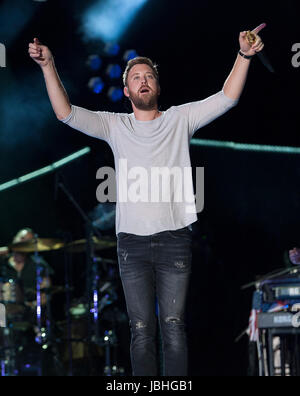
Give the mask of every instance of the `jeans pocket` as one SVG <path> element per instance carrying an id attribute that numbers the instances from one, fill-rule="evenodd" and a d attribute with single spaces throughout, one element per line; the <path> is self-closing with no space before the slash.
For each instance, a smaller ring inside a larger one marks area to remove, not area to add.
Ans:
<path id="1" fill-rule="evenodd" d="M 184 228 L 176 230 L 167 231 L 167 233 L 170 237 L 174 239 L 178 239 L 182 238 L 191 239 L 192 237 L 192 232 L 188 227 L 184 227 Z"/>
<path id="2" fill-rule="evenodd" d="M 121 233 L 118 233 L 117 237 L 119 241 L 124 241 L 128 239 L 134 235 L 129 233 L 119 232 Z"/>

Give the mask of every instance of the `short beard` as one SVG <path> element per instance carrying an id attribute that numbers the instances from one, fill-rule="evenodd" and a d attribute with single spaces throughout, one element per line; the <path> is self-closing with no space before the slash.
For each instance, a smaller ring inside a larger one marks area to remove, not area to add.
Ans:
<path id="1" fill-rule="evenodd" d="M 129 91 L 129 98 L 134 105 L 138 110 L 148 111 L 153 110 L 157 108 L 158 94 L 149 95 L 151 96 L 145 100 L 145 98 L 142 98 L 137 95 L 131 94 Z"/>

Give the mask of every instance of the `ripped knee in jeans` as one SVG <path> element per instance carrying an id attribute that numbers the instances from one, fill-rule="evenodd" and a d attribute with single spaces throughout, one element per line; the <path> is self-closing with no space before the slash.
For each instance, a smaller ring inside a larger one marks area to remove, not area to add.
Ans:
<path id="1" fill-rule="evenodd" d="M 174 316 L 169 316 L 165 318 L 165 322 L 168 324 L 183 324 L 183 322 L 180 317 Z"/>
<path id="2" fill-rule="evenodd" d="M 147 325 L 142 321 L 137 321 L 135 324 L 135 329 L 143 329 L 147 327 Z"/>

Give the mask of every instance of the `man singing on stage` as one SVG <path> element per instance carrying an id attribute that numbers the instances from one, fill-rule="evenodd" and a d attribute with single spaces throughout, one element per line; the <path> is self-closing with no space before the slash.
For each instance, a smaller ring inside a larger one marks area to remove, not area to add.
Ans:
<path id="1" fill-rule="evenodd" d="M 153 168 L 182 169 L 191 167 L 189 145 L 191 138 L 197 130 L 211 122 L 237 104 L 245 84 L 251 60 L 264 46 L 258 34 L 266 25 L 262 24 L 250 32 L 241 32 L 239 36 L 239 50 L 232 70 L 220 91 L 203 100 L 172 107 L 165 111 L 158 110 L 158 100 L 160 89 L 157 66 L 148 58 L 138 57 L 129 61 L 123 75 L 124 87 L 124 94 L 131 102 L 133 114 L 91 111 L 72 105 L 57 73 L 51 51 L 36 38 L 29 45 L 29 54 L 34 61 L 39 64 L 44 76 L 49 97 L 57 118 L 73 128 L 93 137 L 104 140 L 110 145 L 114 155 L 117 181 L 120 172 L 119 165 L 121 160 L 126 160 L 127 169 L 143 169 L 148 176 Z M 156 317 L 158 316 L 162 341 L 163 359 L 163 376 L 184 376 L 188 374 L 188 361 L 185 325 L 185 306 L 191 268 L 191 224 L 197 221 L 197 211 L 187 211 L 185 202 L 172 201 L 166 202 L 157 201 L 150 202 L 143 199 L 132 201 L 120 200 L 118 195 L 116 211 L 116 232 L 118 239 L 118 254 L 119 266 L 131 328 L 131 361 L 134 376 L 153 376 L 158 375 L 156 343 Z M 175 181 L 172 185 L 171 196 L 173 197 L 179 188 Z M 249 33 L 255 38 L 252 45 L 249 40 Z M 128 191 L 133 185 L 128 180 Z M 117 182 L 117 191 L 122 188 Z"/>

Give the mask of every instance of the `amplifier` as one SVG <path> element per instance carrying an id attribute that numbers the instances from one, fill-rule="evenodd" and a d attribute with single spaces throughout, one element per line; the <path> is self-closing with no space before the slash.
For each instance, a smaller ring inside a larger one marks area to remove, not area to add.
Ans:
<path id="1" fill-rule="evenodd" d="M 273 281 L 268 280 L 263 282 L 262 284 L 263 298 L 264 302 L 275 302 L 279 300 L 300 300 L 300 281 L 297 277 L 297 279 L 285 279 Z"/>
<path id="2" fill-rule="evenodd" d="M 280 328 L 285 327 L 300 328 L 300 312 L 293 314 L 295 313 L 287 312 L 278 312 L 274 313 L 258 313 L 257 318 L 257 324 L 258 328 L 262 329 L 271 328 Z"/>

